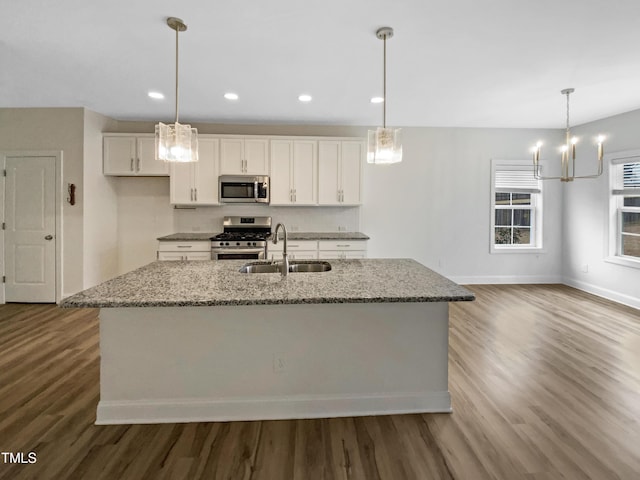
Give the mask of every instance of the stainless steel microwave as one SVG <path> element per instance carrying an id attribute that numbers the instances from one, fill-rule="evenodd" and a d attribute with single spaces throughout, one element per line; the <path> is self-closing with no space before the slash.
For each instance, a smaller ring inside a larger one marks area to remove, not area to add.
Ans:
<path id="1" fill-rule="evenodd" d="M 223 175 L 219 177 L 219 203 L 264 203 L 268 204 L 270 200 L 269 187 L 269 176 L 245 176 Z"/>

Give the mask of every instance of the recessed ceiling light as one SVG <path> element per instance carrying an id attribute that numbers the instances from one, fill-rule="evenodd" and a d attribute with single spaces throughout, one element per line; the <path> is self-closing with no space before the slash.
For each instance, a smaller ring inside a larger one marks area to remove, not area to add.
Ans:
<path id="1" fill-rule="evenodd" d="M 240 97 L 235 93 L 233 93 L 229 92 L 224 94 L 224 98 L 228 100 L 236 100 Z"/>
<path id="2" fill-rule="evenodd" d="M 310 95 L 306 94 L 301 94 L 300 96 L 299 94 L 298 100 L 302 102 L 309 102 L 313 99 L 312 98 Z"/>
<path id="3" fill-rule="evenodd" d="M 372 97 L 370 101 L 370 102 L 375 104 L 379 103 L 383 103 L 384 102 L 384 98 L 382 97 Z"/>
<path id="4" fill-rule="evenodd" d="M 154 91 L 149 91 L 148 94 L 149 97 L 155 99 L 165 99 L 164 94 Z"/>

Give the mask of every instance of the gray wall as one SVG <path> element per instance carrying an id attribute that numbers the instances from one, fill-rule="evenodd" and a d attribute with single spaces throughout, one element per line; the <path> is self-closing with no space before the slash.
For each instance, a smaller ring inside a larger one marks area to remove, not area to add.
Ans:
<path id="1" fill-rule="evenodd" d="M 565 283 L 640 308 L 640 269 L 608 262 L 609 210 L 609 165 L 605 162 L 603 175 L 596 179 L 577 180 L 566 185 L 564 189 L 563 272 Z M 577 167 L 579 175 L 592 173 L 596 168 L 596 150 L 593 139 L 599 134 L 606 135 L 605 152 L 616 152 L 640 149 L 640 109 L 579 126 L 572 131 L 581 138 L 577 151 Z"/>

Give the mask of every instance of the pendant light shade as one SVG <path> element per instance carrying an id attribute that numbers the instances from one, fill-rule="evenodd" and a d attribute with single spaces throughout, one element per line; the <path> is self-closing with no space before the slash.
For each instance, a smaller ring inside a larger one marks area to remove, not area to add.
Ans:
<path id="1" fill-rule="evenodd" d="M 189 125 L 179 123 L 178 106 L 178 33 L 182 31 L 186 31 L 187 27 L 181 19 L 170 16 L 167 20 L 167 25 L 176 32 L 176 70 L 175 123 L 171 124 L 158 123 L 155 128 L 155 152 L 156 160 L 171 162 L 193 162 L 198 161 L 198 140 L 197 129 L 193 128 Z"/>
<path id="2" fill-rule="evenodd" d="M 172 162 L 193 162 L 198 161 L 198 144 L 197 129 L 193 128 L 189 125 L 177 123 L 167 124 L 160 122 L 155 126 L 156 146 L 156 160 Z"/>
<path id="3" fill-rule="evenodd" d="M 377 130 L 368 130 L 368 155 L 367 157 L 368 163 L 383 164 L 397 163 L 402 161 L 401 129 L 397 129 L 382 127 L 378 127 Z"/>
<path id="4" fill-rule="evenodd" d="M 374 164 L 387 164 L 402 162 L 402 149 L 400 129 L 386 128 L 386 107 L 387 103 L 386 86 L 386 41 L 393 36 L 393 29 L 390 27 L 382 27 L 376 33 L 376 37 L 384 41 L 383 54 L 383 126 L 376 129 L 368 131 L 368 145 L 367 162 Z"/>

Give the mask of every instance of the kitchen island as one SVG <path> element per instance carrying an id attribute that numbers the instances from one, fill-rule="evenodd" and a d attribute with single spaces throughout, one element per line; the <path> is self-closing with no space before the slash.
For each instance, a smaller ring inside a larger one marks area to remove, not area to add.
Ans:
<path id="1" fill-rule="evenodd" d="M 155 262 L 63 300 L 61 307 L 100 307 L 101 395 L 97 415 L 97 424 L 212 421 L 324 417 L 416 412 L 450 412 L 451 402 L 448 390 L 448 302 L 474 300 L 473 293 L 410 259 L 363 259 L 359 260 L 330 260 L 332 270 L 318 273 L 292 273 L 285 277 L 275 273 L 239 273 L 244 261 Z"/>

